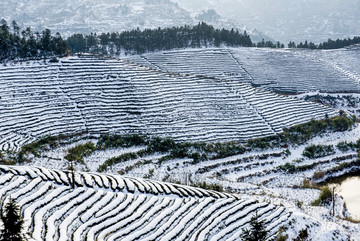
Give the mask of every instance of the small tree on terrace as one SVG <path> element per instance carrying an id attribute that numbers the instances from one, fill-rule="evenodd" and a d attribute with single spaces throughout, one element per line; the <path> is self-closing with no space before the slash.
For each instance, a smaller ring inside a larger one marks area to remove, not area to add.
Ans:
<path id="1" fill-rule="evenodd" d="M 3 241 L 20 241 L 24 240 L 22 235 L 21 233 L 22 229 L 23 221 L 20 215 L 20 211 L 19 207 L 15 203 L 14 199 L 10 198 L 9 202 L 5 205 L 5 208 L 3 204 L 1 211 L 1 219 L 3 223 L 3 228 L 1 231 L 0 236 L 0 240 Z"/>
<path id="2" fill-rule="evenodd" d="M 250 227 L 247 229 L 242 229 L 243 232 L 242 233 L 240 236 L 241 240 L 246 241 L 265 241 L 268 236 L 269 231 L 266 230 L 265 225 L 265 221 L 263 220 L 259 220 L 259 217 L 256 211 L 256 214 L 251 218 L 250 223 Z"/>

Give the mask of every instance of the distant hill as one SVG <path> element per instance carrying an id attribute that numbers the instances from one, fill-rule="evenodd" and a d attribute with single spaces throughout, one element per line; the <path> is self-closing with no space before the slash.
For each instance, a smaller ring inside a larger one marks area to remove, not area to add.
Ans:
<path id="1" fill-rule="evenodd" d="M 358 35 L 360 31 L 360 19 L 359 15 L 360 7 L 360 0 L 354 0 L 331 1 L 319 0 L 292 0 L 294 1 L 285 0 L 197 0 L 195 4 L 194 1 L 182 0 L 171 0 L 177 2 L 182 8 L 198 12 L 208 9 L 213 9 L 222 16 L 225 16 L 233 21 L 244 25 L 250 28 L 254 28 L 268 35 L 274 39 L 284 42 L 293 41 L 299 42 L 307 39 L 318 43 L 324 41 L 330 38 L 334 39 L 352 37 Z"/>
<path id="2" fill-rule="evenodd" d="M 66 37 L 74 33 L 109 32 L 119 32 L 138 28 L 142 29 L 149 28 L 168 27 L 184 25 L 195 25 L 203 20 L 217 28 L 237 29 L 242 32 L 246 29 L 243 26 L 218 15 L 215 11 L 206 12 L 198 15 L 192 15 L 189 11 L 185 10 L 169 0 L 134 0 L 130 1 L 124 0 L 117 1 L 113 0 L 96 1 L 92 0 L 85 1 L 77 0 L 72 1 L 64 0 L 59 6 L 59 1 L 53 0 L 44 0 L 40 1 L 30 0 L 23 0 L 17 1 L 12 0 L 8 1 L 3 1 L 0 10 L 0 16 L 9 22 L 15 19 L 19 24 L 23 28 L 30 26 L 35 30 L 41 31 L 45 28 L 49 28 L 52 32 L 60 32 L 62 36 Z M 255 33 L 255 40 L 261 40 L 259 33 Z"/>

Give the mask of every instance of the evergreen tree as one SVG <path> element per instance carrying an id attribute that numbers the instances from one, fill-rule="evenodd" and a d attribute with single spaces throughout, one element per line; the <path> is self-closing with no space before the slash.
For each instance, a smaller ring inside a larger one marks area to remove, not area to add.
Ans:
<path id="1" fill-rule="evenodd" d="M 264 220 L 259 220 L 259 217 L 256 211 L 256 214 L 252 217 L 250 221 L 250 225 L 249 229 L 242 229 L 243 232 L 242 233 L 240 236 L 240 238 L 244 241 L 263 241 L 267 238 L 269 231 L 266 230 Z"/>
<path id="2" fill-rule="evenodd" d="M 23 239 L 21 232 L 22 230 L 23 221 L 20 216 L 19 212 L 20 212 L 19 208 L 16 204 L 14 200 L 15 199 L 10 198 L 9 202 L 4 206 L 6 207 L 2 207 L 1 213 L 1 217 L 3 224 L 4 228 L 1 230 L 0 239 L 0 240 L 9 241 L 22 241 Z"/>

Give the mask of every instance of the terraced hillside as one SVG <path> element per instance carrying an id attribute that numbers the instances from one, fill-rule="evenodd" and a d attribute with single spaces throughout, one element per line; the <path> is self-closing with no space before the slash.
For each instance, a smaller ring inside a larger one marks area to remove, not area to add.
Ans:
<path id="1" fill-rule="evenodd" d="M 162 52 L 158 52 L 141 55 L 134 55 L 125 58 L 139 64 L 168 72 L 197 75 L 212 77 L 221 79 L 241 81 L 243 83 L 252 83 L 252 78 L 242 67 L 232 55 L 229 49 L 200 49 L 196 50 L 190 49 L 189 50 L 185 50 Z"/>
<path id="2" fill-rule="evenodd" d="M 283 93 L 300 93 L 317 91 L 331 93 L 360 93 L 360 74 L 357 66 L 360 65 L 359 53 L 360 49 L 357 46 L 352 48 L 328 51 L 322 50 L 302 50 L 280 49 L 253 48 L 209 49 L 187 50 L 169 51 L 129 57 L 130 60 L 140 64 L 171 72 L 203 75 L 207 76 L 253 84 L 255 86 Z"/>
<path id="3" fill-rule="evenodd" d="M 285 208 L 249 199 L 241 199 L 229 194 L 172 184 L 134 178 L 127 178 L 114 175 L 103 175 L 92 173 L 75 173 L 75 189 L 68 186 L 72 182 L 71 173 L 57 170 L 50 170 L 43 168 L 28 168 L 22 167 L 0 166 L 0 196 L 1 202 L 7 202 L 11 196 L 21 208 L 21 214 L 25 221 L 24 230 L 28 232 L 33 240 L 125 240 L 180 240 L 237 240 L 242 232 L 242 228 L 247 227 L 251 218 L 256 212 L 265 223 L 273 238 L 276 235 L 280 227 L 286 223 L 291 215 Z"/>
<path id="4" fill-rule="evenodd" d="M 203 182 L 223 185 L 224 189 L 243 193 L 260 192 L 265 188 L 271 189 L 281 187 L 291 188 L 295 186 L 302 186 L 304 181 L 309 180 L 316 182 L 320 182 L 332 177 L 337 177 L 349 172 L 355 172 L 359 170 L 359 166 L 360 126 L 356 127 L 349 131 L 318 136 L 301 145 L 286 146 L 274 148 L 256 149 L 239 154 L 228 155 L 224 157 L 206 152 L 208 159 L 195 161 L 191 158 L 171 158 L 161 161 L 168 153 L 158 153 L 127 160 L 122 158 L 121 162 L 117 162 L 107 168 L 108 173 L 120 173 L 131 176 L 146 177 L 156 180 L 198 184 Z M 97 152 L 84 158 L 84 165 L 78 164 L 77 169 L 96 171 L 108 158 L 120 157 L 126 153 L 133 153 L 139 150 L 144 150 L 145 147 L 134 147 L 125 148 L 115 148 Z M 63 160 L 66 152 L 55 149 L 45 152 L 43 157 L 34 160 L 34 165 L 42 165 L 51 168 L 56 166 L 67 167 L 68 162 L 55 160 Z M 309 158 L 303 155 L 305 148 L 310 146 L 319 144 L 333 147 L 330 152 L 315 158 Z M 224 145 L 222 149 L 229 152 L 229 148 Z M 49 158 L 56 163 L 56 165 L 49 163 Z M 357 143 L 352 146 L 344 143 Z M 322 173 L 315 179 L 316 173 Z M 62 150 L 66 150 L 65 146 Z"/>
<path id="5" fill-rule="evenodd" d="M 0 145 L 2 150 L 15 150 L 20 146 L 41 136 L 80 133 L 98 134 L 107 133 L 139 133 L 144 135 L 167 136 L 179 141 L 243 141 L 252 138 L 272 135 L 279 132 L 284 128 L 308 121 L 313 118 L 324 118 L 325 115 L 332 116 L 336 114 L 334 110 L 321 105 L 278 95 L 259 89 L 254 88 L 237 80 L 190 75 L 180 75 L 151 69 L 120 60 L 83 55 L 79 57 L 63 58 L 58 63 L 30 62 L 14 63 L 0 67 L 0 90 L 1 94 L 0 105 Z"/>

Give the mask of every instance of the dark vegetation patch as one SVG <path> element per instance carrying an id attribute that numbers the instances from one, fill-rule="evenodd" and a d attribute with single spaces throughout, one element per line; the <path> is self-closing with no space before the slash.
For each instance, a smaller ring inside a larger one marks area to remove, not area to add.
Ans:
<path id="1" fill-rule="evenodd" d="M 211 159 L 216 159 L 244 153 L 246 152 L 246 148 L 240 144 L 235 142 L 223 143 L 210 143 L 208 144 L 199 142 L 195 143 L 184 142 L 180 143 L 168 138 L 159 138 L 161 137 L 149 138 L 144 137 L 138 138 L 130 138 L 137 140 L 136 143 L 128 143 L 124 146 L 122 145 L 118 145 L 120 139 L 121 144 L 124 137 L 120 136 L 112 137 L 103 137 L 99 140 L 108 140 L 107 144 L 105 144 L 105 148 L 110 147 L 127 147 L 139 145 L 146 145 L 145 149 L 139 151 L 128 155 L 124 154 L 118 157 L 109 158 L 99 167 L 98 171 L 101 172 L 105 171 L 108 167 L 114 165 L 114 164 L 136 159 L 141 158 L 147 155 L 157 154 L 166 154 L 157 161 L 160 166 L 163 162 L 179 158 L 188 158 L 192 160 L 191 163 L 194 164 Z M 104 148 L 104 142 L 102 141 L 96 146 Z M 126 170 L 122 170 L 122 173 L 126 173 Z"/>
<path id="2" fill-rule="evenodd" d="M 204 181 L 202 182 L 196 183 L 192 183 L 191 186 L 200 188 L 204 189 L 217 191 L 219 192 L 223 192 L 224 190 L 222 185 L 215 183 L 213 183 L 209 184 Z"/>
<path id="3" fill-rule="evenodd" d="M 325 119 L 319 120 L 312 120 L 309 122 L 284 129 L 284 131 L 278 135 L 274 136 L 252 139 L 248 141 L 248 147 L 251 149 L 258 149 L 262 150 L 272 148 L 282 147 L 286 147 L 289 145 L 297 145 L 304 144 L 312 138 L 318 135 L 330 132 L 342 132 L 351 129 L 354 124 L 356 120 L 355 117 L 348 118 L 342 111 L 339 116 L 329 118 L 325 115 Z"/>
<path id="4" fill-rule="evenodd" d="M 94 143 L 90 142 L 85 143 L 87 144 L 80 144 L 67 150 L 67 154 L 64 158 L 69 161 L 74 161 L 82 164 L 86 164 L 85 163 L 83 158 L 90 155 L 91 154 L 96 151 L 96 147 L 95 147 Z"/>
<path id="5" fill-rule="evenodd" d="M 302 154 L 302 155 L 311 159 L 314 159 L 331 155 L 335 154 L 335 150 L 333 145 L 313 145 L 315 144 L 311 145 L 306 147 L 305 148 Z"/>
<path id="6" fill-rule="evenodd" d="M 340 142 L 336 145 L 337 149 L 343 152 L 351 151 L 355 151 L 360 150 L 360 139 L 355 142 Z"/>
<path id="7" fill-rule="evenodd" d="M 309 101 L 310 101 L 333 107 L 348 107 L 355 108 L 360 101 L 357 97 L 350 95 L 345 95 L 339 96 L 341 95 L 336 96 L 328 95 L 322 95 L 316 94 L 318 95 L 314 95 L 308 96 L 310 95 L 305 96 L 304 100 Z"/>
<path id="8" fill-rule="evenodd" d="M 41 153 L 57 147 L 61 145 L 63 145 L 68 144 L 77 140 L 87 133 L 81 132 L 81 133 L 77 133 L 69 135 L 65 135 L 63 134 L 56 136 L 44 136 L 33 142 L 25 145 L 21 147 L 20 151 L 13 157 L 13 160 L 16 164 L 16 162 L 20 163 L 28 161 L 30 161 L 28 156 L 32 155 L 36 157 L 40 157 Z"/>
<path id="9" fill-rule="evenodd" d="M 323 187 L 319 196 L 316 200 L 312 202 L 312 205 L 318 206 L 322 205 L 326 205 L 330 204 L 330 203 L 332 199 L 332 192 L 329 187 Z"/>
<path id="10" fill-rule="evenodd" d="M 338 163 L 342 161 L 351 159 L 355 157 L 356 157 L 356 155 L 350 154 L 345 156 L 333 157 L 335 158 L 320 161 L 309 164 L 301 165 L 296 165 L 293 163 L 287 163 L 283 165 L 279 166 L 278 165 L 277 171 L 282 171 L 289 174 L 301 172 L 313 169 L 314 168 L 319 165 L 323 164 L 332 163 Z M 355 161 L 353 161 L 345 163 L 341 163 L 336 167 L 332 169 L 328 170 L 322 174 L 324 176 L 333 172 L 335 172 L 340 171 L 357 164 L 359 160 Z M 276 172 L 276 170 L 273 171 Z"/>

